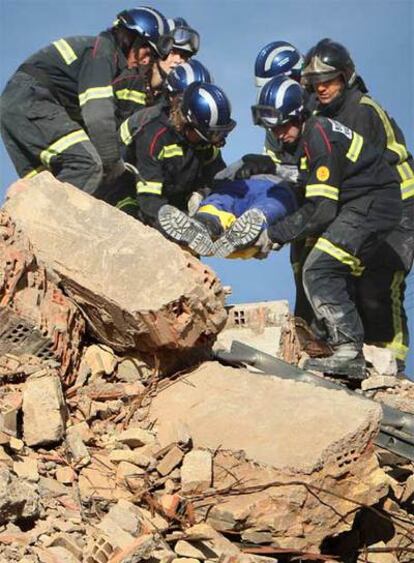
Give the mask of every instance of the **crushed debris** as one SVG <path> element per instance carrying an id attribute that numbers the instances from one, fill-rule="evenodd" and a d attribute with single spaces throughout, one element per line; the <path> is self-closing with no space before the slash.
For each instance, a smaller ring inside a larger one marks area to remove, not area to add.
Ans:
<path id="1" fill-rule="evenodd" d="M 395 377 L 390 357 L 371 349 L 371 371 L 360 392 L 379 403 L 342 391 L 274 377 L 211 361 L 211 346 L 226 317 L 221 285 L 213 273 L 181 249 L 124 215 L 68 186 L 59 185 L 46 173 L 35 181 L 22 181 L 24 189 L 11 198 L 0 214 L 0 416 L 0 562 L 43 563 L 128 563 L 147 560 L 152 563 L 256 563 L 300 561 L 348 561 L 376 563 L 408 563 L 414 559 L 414 462 L 375 445 L 382 418 L 381 402 L 413 414 L 414 383 Z M 299 364 L 307 331 L 298 334 L 284 303 L 229 307 L 229 321 L 221 337 L 224 343 L 231 333 L 250 344 L 264 343 L 261 349 Z M 107 239 L 108 221 L 115 221 L 130 254 L 120 259 L 116 241 Z M 76 269 L 69 247 L 86 236 Z M 109 282 L 113 270 L 123 279 L 117 289 Z M 168 255 L 172 265 L 165 275 L 159 269 Z M 29 198 L 30 189 L 40 190 L 48 198 Z M 141 251 L 150 241 L 153 248 L 150 256 Z M 144 270 L 143 280 L 126 284 Z M 85 236 L 83 221 L 93 216 Z M 203 342 L 204 354 L 191 354 Z M 19 231 L 8 213 L 19 220 Z M 38 221 L 47 212 L 50 222 Z"/>

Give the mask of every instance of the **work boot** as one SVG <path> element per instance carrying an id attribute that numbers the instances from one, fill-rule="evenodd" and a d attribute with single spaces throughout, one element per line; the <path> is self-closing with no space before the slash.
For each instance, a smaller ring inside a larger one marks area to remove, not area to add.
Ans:
<path id="1" fill-rule="evenodd" d="M 175 207 L 170 205 L 163 205 L 158 212 L 158 217 L 159 223 L 163 231 L 167 234 L 169 238 L 181 245 L 186 245 L 198 255 L 211 255 L 213 251 L 213 242 L 207 230 L 203 225 Z"/>
<path id="2" fill-rule="evenodd" d="M 340 375 L 348 377 L 350 379 L 357 379 L 361 380 L 366 378 L 365 361 L 362 352 L 361 347 L 353 343 L 347 343 L 338 346 L 332 355 L 324 358 L 312 358 L 307 360 L 304 364 L 304 369 L 322 372 L 326 374 Z"/>
<path id="3" fill-rule="evenodd" d="M 258 209 L 252 208 L 241 215 L 221 237 L 214 243 L 213 254 L 217 257 L 225 258 L 234 252 L 245 248 L 252 244 L 259 236 L 265 223 L 265 217 L 262 211 Z"/>

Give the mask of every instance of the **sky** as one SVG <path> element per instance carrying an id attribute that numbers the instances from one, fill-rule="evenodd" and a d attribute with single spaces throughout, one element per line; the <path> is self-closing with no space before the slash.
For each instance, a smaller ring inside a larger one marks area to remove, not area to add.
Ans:
<path id="1" fill-rule="evenodd" d="M 404 132 L 410 152 L 414 151 L 414 0 L 156 0 L 143 0 L 142 4 L 113 0 L 0 0 L 0 88 L 1 92 L 13 72 L 29 55 L 54 40 L 75 35 L 94 35 L 110 26 L 116 15 L 124 9 L 144 5 L 159 9 L 166 17 L 183 16 L 201 35 L 201 48 L 197 57 L 212 73 L 216 84 L 223 88 L 232 102 L 233 116 L 239 124 L 229 137 L 223 155 L 228 164 L 247 153 L 262 152 L 264 131 L 251 123 L 250 106 L 255 103 L 254 62 L 258 51 L 270 41 L 287 40 L 304 53 L 322 38 L 329 37 L 344 44 L 349 50 L 372 95 L 398 123 Z M 292 307 L 294 300 L 294 287 L 287 247 L 265 260 L 230 260 L 206 259 L 207 263 L 217 272 L 225 285 L 232 285 L 233 293 L 229 301 L 233 303 L 287 299 Z M 0 204 L 7 188 L 18 177 L 1 142 L 0 145 Z M 412 272 L 408 283 L 406 304 L 410 317 L 410 330 L 414 341 L 414 276 Z M 412 343 L 407 373 L 414 375 L 414 343 Z"/>

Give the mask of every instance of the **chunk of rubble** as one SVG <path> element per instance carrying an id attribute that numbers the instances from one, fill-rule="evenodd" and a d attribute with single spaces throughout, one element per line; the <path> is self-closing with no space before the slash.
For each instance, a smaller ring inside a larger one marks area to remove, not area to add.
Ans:
<path id="1" fill-rule="evenodd" d="M 34 519 L 38 517 L 40 508 L 39 501 L 39 497 L 35 485 L 28 483 L 13 475 L 9 470 L 4 467 L 0 467 L 0 525 L 23 519 Z"/>
<path id="2" fill-rule="evenodd" d="M 379 467 L 373 450 L 373 440 L 378 432 L 381 416 L 380 406 L 341 390 L 332 390 L 237 369 L 211 362 L 205 364 L 161 392 L 152 401 L 149 416 L 162 447 L 170 444 L 176 433 L 176 426 L 184 424 L 189 428 L 195 448 L 214 451 L 213 480 L 216 495 L 211 496 L 211 506 L 206 510 L 207 499 L 200 495 L 201 508 L 197 510 L 198 518 L 204 517 L 217 530 L 227 532 L 269 532 L 275 544 L 283 548 L 317 550 L 324 538 L 350 529 L 361 502 L 372 506 L 386 495 L 388 489 L 386 475 Z M 191 494 L 197 508 L 197 494 Z"/>
<path id="3" fill-rule="evenodd" d="M 185 493 L 191 493 L 203 492 L 211 486 L 212 478 L 212 455 L 208 450 L 194 449 L 185 455 L 182 467 L 181 468 L 181 481 L 182 491 Z"/>
<path id="4" fill-rule="evenodd" d="M 29 180 L 20 180 L 11 187 L 5 209 L 29 237 L 38 258 L 58 275 L 65 291 L 83 311 L 90 327 L 101 342 L 120 352 L 131 350 L 152 351 L 161 348 L 184 350 L 212 341 L 226 320 L 223 290 L 219 280 L 210 269 L 177 245 L 167 240 L 156 230 L 146 226 L 124 213 L 68 184 L 62 184 L 49 173 L 44 172 Z"/>
<path id="5" fill-rule="evenodd" d="M 69 385 L 72 381 L 80 358 L 82 341 L 85 329 L 85 323 L 80 311 L 62 291 L 57 285 L 57 281 L 36 259 L 28 239 L 15 225 L 8 214 L 4 210 L 0 209 L 0 285 L 0 355 L 13 354 L 20 356 L 24 354 L 32 354 L 42 360 L 56 360 L 60 365 L 60 374 Z"/>
<path id="6" fill-rule="evenodd" d="M 393 352 L 386 348 L 382 348 L 372 345 L 363 344 L 363 353 L 367 362 L 371 364 L 376 374 L 386 376 L 395 376 L 397 373 L 397 364 Z"/>
<path id="7" fill-rule="evenodd" d="M 105 374 L 110 375 L 115 371 L 117 364 L 117 360 L 112 351 L 108 346 L 93 344 L 86 349 L 82 359 L 82 363 L 85 363 L 89 368 L 92 376 Z"/>
<path id="8" fill-rule="evenodd" d="M 60 379 L 56 372 L 50 369 L 44 369 L 31 375 L 26 382 L 23 393 L 23 419 L 24 441 L 29 446 L 35 446 L 51 444 L 61 441 L 64 435 L 67 414 Z"/>

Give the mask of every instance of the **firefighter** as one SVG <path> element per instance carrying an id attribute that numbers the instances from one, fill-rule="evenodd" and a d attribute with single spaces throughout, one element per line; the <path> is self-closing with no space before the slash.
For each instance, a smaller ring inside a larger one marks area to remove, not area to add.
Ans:
<path id="1" fill-rule="evenodd" d="M 148 122 L 160 117 L 161 113 L 165 113 L 168 118 L 171 105 L 176 97 L 182 95 L 187 86 L 194 82 L 201 82 L 212 83 L 212 77 L 208 69 L 199 61 L 194 58 L 176 67 L 167 75 L 164 85 L 164 94 L 158 102 L 150 107 L 145 107 L 144 111 L 137 111 L 121 123 L 119 130 L 120 140 L 125 157 L 130 166 L 135 160 L 134 150 L 130 148 L 131 144 L 136 141 L 136 137 L 142 129 Z M 135 183 L 125 174 L 121 182 L 117 182 L 112 195 L 107 201 L 130 215 L 135 216 L 137 209 L 136 189 Z M 188 211 L 194 214 L 204 196 L 198 192 L 193 192 L 188 202 Z M 135 175 L 139 173 L 135 170 Z"/>
<path id="2" fill-rule="evenodd" d="M 405 359 L 408 351 L 409 339 L 407 317 L 404 307 L 405 279 L 412 267 L 414 254 L 414 164 L 413 159 L 407 148 L 403 134 L 397 124 L 378 103 L 371 98 L 361 77 L 357 75 L 354 63 L 347 49 L 342 45 L 329 39 L 323 39 L 307 54 L 303 75 L 303 79 L 308 88 L 315 92 L 318 102 L 316 110 L 319 115 L 337 120 L 360 134 L 376 146 L 382 152 L 397 174 L 400 185 L 403 208 L 402 220 L 378 249 L 376 257 L 365 270 L 357 285 L 359 310 L 364 324 L 366 342 L 389 348 L 394 352 L 400 372 L 403 372 Z"/>
<path id="3" fill-rule="evenodd" d="M 168 19 L 168 33 L 162 37 L 162 52 L 168 51 L 168 55 L 162 58 L 154 57 L 145 64 L 141 63 L 137 69 L 128 70 L 119 77 L 114 85 L 115 93 L 117 97 L 117 121 L 120 126 L 135 112 L 149 106 L 160 104 L 167 108 L 169 104 L 169 97 L 171 93 L 171 87 L 166 93 L 167 85 L 167 78 L 177 67 L 187 62 L 191 63 L 193 56 L 198 52 L 200 40 L 199 35 L 194 29 L 190 28 L 184 18 Z M 185 73 L 190 74 L 194 70 L 191 82 L 199 80 L 210 82 L 210 75 L 204 66 L 209 78 L 205 77 L 204 69 L 186 67 Z M 194 64 L 203 66 L 198 61 Z"/>
<path id="4" fill-rule="evenodd" d="M 168 20 L 169 30 L 168 34 L 172 41 L 172 46 L 166 58 L 157 60 L 154 65 L 152 71 L 151 84 L 153 89 L 158 90 L 161 94 L 163 86 L 168 75 L 175 67 L 188 61 L 197 54 L 200 46 L 200 38 L 198 32 L 188 25 L 187 21 L 183 18 L 180 17 Z"/>
<path id="5" fill-rule="evenodd" d="M 169 205 L 185 211 L 192 193 L 209 185 L 217 172 L 225 167 L 220 149 L 224 144 L 227 136 L 235 126 L 235 121 L 231 119 L 231 105 L 225 93 L 216 85 L 203 82 L 192 82 L 181 95 L 173 98 L 169 112 L 163 111 L 147 119 L 143 119 L 140 126 L 134 129 L 124 130 L 124 138 L 128 143 L 127 160 L 136 167 L 137 173 L 134 198 L 136 202 L 134 214 L 136 218 L 149 225 L 162 230 L 159 219 L 159 213 L 164 205 Z M 182 240 L 181 243 L 198 252 L 195 240 Z"/>
<path id="6" fill-rule="evenodd" d="M 310 236 L 318 237 L 306 260 L 303 269 L 303 282 L 305 290 L 319 324 L 334 352 L 331 357 L 309 360 L 306 367 L 324 372 L 363 377 L 364 365 L 362 350 L 364 331 L 353 297 L 354 280 L 360 277 L 382 240 L 398 223 L 401 217 L 401 199 L 395 174 L 383 155 L 361 135 L 334 120 L 316 116 L 306 119 L 303 88 L 296 82 L 286 77 L 275 77 L 261 89 L 257 104 L 252 109 L 254 123 L 271 130 L 278 139 L 286 143 L 299 141 L 307 161 L 308 170 L 304 186 L 305 199 L 299 209 L 289 216 L 270 225 L 260 236 L 262 246 L 266 240 L 270 248 L 277 249 L 288 242 Z"/>
<path id="7" fill-rule="evenodd" d="M 114 80 L 129 68 L 149 64 L 153 57 L 167 56 L 172 40 L 163 43 L 159 40 L 167 30 L 167 20 L 156 9 L 141 7 L 122 11 L 117 17 L 112 27 L 97 37 L 82 36 L 59 39 L 30 57 L 21 65 L 6 86 L 1 99 L 1 132 L 6 147 L 20 177 L 30 177 L 47 168 L 60 180 L 68 182 L 90 194 L 96 194 L 101 183 L 117 176 L 124 171 L 117 134 L 114 88 Z M 125 89 L 115 87 L 119 99 L 125 94 Z"/>
<path id="8" fill-rule="evenodd" d="M 276 164 L 277 174 L 286 181 L 290 182 L 295 191 L 296 199 L 299 200 L 303 197 L 298 188 L 299 182 L 299 175 L 302 173 L 305 159 L 300 159 L 301 153 L 298 143 L 284 143 L 279 140 L 268 129 L 265 136 L 264 155 L 245 155 L 242 159 L 243 163 L 236 176 L 240 178 L 249 178 L 251 174 L 266 173 L 272 173 Z M 301 73 L 303 66 L 303 57 L 297 48 L 285 41 L 273 41 L 262 48 L 257 55 L 255 63 L 255 85 L 261 89 L 268 81 L 277 76 L 287 76 L 299 82 L 301 78 Z M 304 320 L 310 325 L 313 320 L 313 312 L 304 292 L 302 281 L 302 265 L 306 256 L 313 244 L 312 238 L 294 241 L 290 246 L 290 258 L 295 284 L 295 296 L 294 315 Z M 313 102 L 307 100 L 307 105 Z M 259 256 L 265 256 L 261 252 Z"/>

